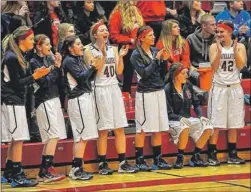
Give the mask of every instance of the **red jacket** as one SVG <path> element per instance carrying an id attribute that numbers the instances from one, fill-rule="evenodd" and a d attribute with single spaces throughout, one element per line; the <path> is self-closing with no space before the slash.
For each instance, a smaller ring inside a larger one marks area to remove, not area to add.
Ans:
<path id="1" fill-rule="evenodd" d="M 185 44 L 182 50 L 182 52 L 180 55 L 180 50 L 175 47 L 174 46 L 176 45 L 173 45 L 173 52 L 172 50 L 173 56 L 169 56 L 171 57 L 167 60 L 171 63 L 177 62 L 181 62 L 183 65 L 189 69 L 190 67 L 190 50 L 188 42 L 185 39 Z M 160 50 L 164 48 L 164 46 L 161 40 L 159 40 L 156 45 L 157 48 L 160 49 Z"/>
<path id="2" fill-rule="evenodd" d="M 117 10 L 111 15 L 109 23 L 109 30 L 111 43 L 122 45 L 130 44 L 129 45 L 130 47 L 128 48 L 132 49 L 133 47 L 132 42 L 131 44 L 131 39 L 135 39 L 133 40 L 136 41 L 137 31 L 139 29 L 135 29 L 129 32 L 122 32 L 122 21 L 121 16 L 119 10 Z"/>
<path id="3" fill-rule="evenodd" d="M 165 2 L 163 1 L 139 1 L 137 4 L 137 6 L 140 10 L 143 16 L 145 22 L 156 21 L 164 21 L 166 14 L 166 9 Z"/>

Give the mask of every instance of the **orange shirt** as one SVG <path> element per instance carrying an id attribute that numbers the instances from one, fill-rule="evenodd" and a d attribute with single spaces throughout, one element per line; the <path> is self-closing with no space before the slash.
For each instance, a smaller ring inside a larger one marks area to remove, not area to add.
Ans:
<path id="1" fill-rule="evenodd" d="M 180 50 L 176 48 L 175 44 L 173 44 L 172 56 L 169 57 L 168 61 L 171 63 L 178 62 L 182 63 L 185 67 L 190 68 L 190 49 L 187 41 L 185 39 L 185 43 L 182 49 L 182 53 L 180 53 Z M 164 46 L 161 40 L 159 40 L 156 45 L 157 48 L 161 50 L 162 48 L 163 50 Z"/>

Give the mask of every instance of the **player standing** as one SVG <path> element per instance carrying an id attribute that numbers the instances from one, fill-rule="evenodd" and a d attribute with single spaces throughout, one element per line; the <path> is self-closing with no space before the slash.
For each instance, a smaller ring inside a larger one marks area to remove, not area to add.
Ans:
<path id="1" fill-rule="evenodd" d="M 212 86 L 210 93 L 208 108 L 208 116 L 214 127 L 214 133 L 209 142 L 208 157 L 208 164 L 214 166 L 220 164 L 216 156 L 217 151 L 216 146 L 220 128 L 228 128 L 228 151 L 229 157 L 227 162 L 230 164 L 242 164 L 246 162 L 237 156 L 236 146 L 237 136 L 237 130 L 244 127 L 244 115 L 245 111 L 244 106 L 244 97 L 243 90 L 240 83 L 240 70 L 244 67 L 246 60 L 246 50 L 243 44 L 237 43 L 237 39 L 232 41 L 232 35 L 234 28 L 233 24 L 228 21 L 222 21 L 217 26 L 217 42 L 211 45 L 209 54 L 212 67 L 214 71 L 214 74 Z"/>

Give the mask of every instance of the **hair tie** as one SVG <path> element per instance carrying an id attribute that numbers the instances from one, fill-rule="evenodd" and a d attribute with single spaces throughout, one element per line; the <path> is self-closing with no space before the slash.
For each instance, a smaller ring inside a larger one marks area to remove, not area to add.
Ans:
<path id="1" fill-rule="evenodd" d="M 92 30 L 92 34 L 93 36 L 101 25 L 105 25 L 103 24 L 105 23 L 99 22 L 95 24 L 94 25 Z"/>
<path id="2" fill-rule="evenodd" d="M 176 77 L 176 76 L 180 74 L 178 73 L 181 73 L 184 69 L 188 69 L 186 67 L 182 66 L 174 73 L 174 77 Z"/>
<path id="3" fill-rule="evenodd" d="M 36 44 L 36 45 L 40 45 L 40 43 L 43 37 L 43 35 L 41 35 L 41 36 Z"/>
<path id="4" fill-rule="evenodd" d="M 21 39 L 25 39 L 29 36 L 34 33 L 32 29 L 29 29 L 25 34 L 19 37 Z"/>
<path id="5" fill-rule="evenodd" d="M 141 40 L 144 36 L 145 38 L 146 34 L 154 30 L 150 27 L 144 30 L 138 35 L 138 39 Z"/>
<path id="6" fill-rule="evenodd" d="M 223 23 L 221 23 L 217 25 L 217 29 L 219 27 L 223 28 L 228 31 L 232 33 L 233 31 L 233 29 L 229 26 Z"/>

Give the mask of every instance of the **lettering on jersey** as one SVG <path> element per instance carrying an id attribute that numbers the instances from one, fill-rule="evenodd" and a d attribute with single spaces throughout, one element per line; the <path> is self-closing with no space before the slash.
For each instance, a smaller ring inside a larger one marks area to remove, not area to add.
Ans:
<path id="1" fill-rule="evenodd" d="M 222 53 L 221 58 L 223 60 L 221 66 L 222 71 L 227 72 L 233 72 L 234 62 L 234 54 L 232 53 Z"/>
<path id="2" fill-rule="evenodd" d="M 234 54 L 232 53 L 222 53 L 221 58 L 222 59 L 234 59 Z"/>
<path id="3" fill-rule="evenodd" d="M 115 63 L 115 58 L 113 57 L 109 57 L 111 58 L 107 58 L 105 62 L 106 65 L 113 64 Z"/>

